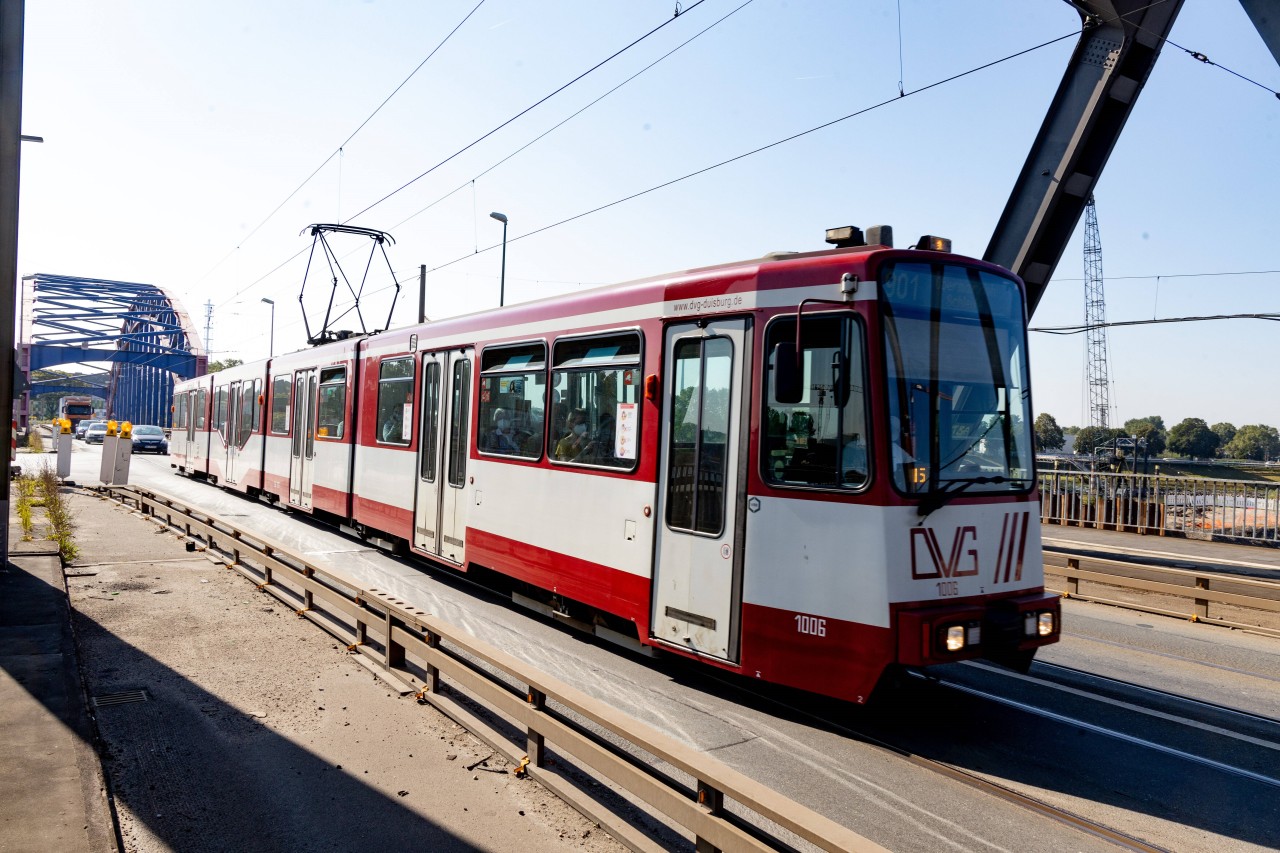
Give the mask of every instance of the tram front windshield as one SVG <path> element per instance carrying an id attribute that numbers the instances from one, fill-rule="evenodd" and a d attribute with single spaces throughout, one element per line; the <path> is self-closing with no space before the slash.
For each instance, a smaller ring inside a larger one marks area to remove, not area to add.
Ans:
<path id="1" fill-rule="evenodd" d="M 888 431 L 893 482 L 899 491 L 909 494 L 944 493 L 1004 493 L 1024 491 L 1031 486 L 1033 475 L 1032 423 L 1022 294 L 1016 281 L 999 274 L 955 264 L 900 262 L 887 265 L 880 274 L 880 296 L 883 313 L 887 371 Z"/>

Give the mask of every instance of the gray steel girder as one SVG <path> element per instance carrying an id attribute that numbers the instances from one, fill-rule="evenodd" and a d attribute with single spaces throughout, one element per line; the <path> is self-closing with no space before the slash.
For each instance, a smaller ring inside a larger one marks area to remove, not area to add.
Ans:
<path id="1" fill-rule="evenodd" d="M 1071 235 L 1180 10 L 1184 0 L 1072 0 L 1082 17 L 1082 34 L 983 257 L 1021 275 L 1028 287 L 1028 314 L 1034 311 Z"/>
<path id="2" fill-rule="evenodd" d="M 1280 64 L 1280 5 L 1274 0 L 1240 0 L 1241 5 L 1251 20 L 1255 28 L 1276 60 Z"/>

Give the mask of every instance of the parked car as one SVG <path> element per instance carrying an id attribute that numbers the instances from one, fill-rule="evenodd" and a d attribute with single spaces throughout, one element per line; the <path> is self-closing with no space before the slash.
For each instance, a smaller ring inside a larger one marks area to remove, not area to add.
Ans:
<path id="1" fill-rule="evenodd" d="M 169 451 L 168 441 L 162 428 L 151 425 L 142 425 L 133 427 L 132 434 L 132 453 L 151 452 L 159 454 L 168 455 Z"/>
<path id="2" fill-rule="evenodd" d="M 96 421 L 89 424 L 85 432 L 84 439 L 87 444 L 101 444 L 105 441 L 107 423 L 103 421 Z"/>

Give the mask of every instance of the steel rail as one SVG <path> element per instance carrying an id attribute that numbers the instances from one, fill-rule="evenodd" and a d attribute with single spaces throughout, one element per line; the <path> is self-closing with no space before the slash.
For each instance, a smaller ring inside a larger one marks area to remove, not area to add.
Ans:
<path id="1" fill-rule="evenodd" d="M 548 788 L 631 850 L 658 852 L 669 848 L 642 832 L 601 798 L 590 796 L 559 769 L 568 764 L 588 776 L 611 783 L 651 807 L 677 828 L 693 835 L 695 851 L 791 850 L 790 836 L 826 851 L 884 851 L 881 846 L 721 763 L 394 596 L 373 588 L 365 589 L 338 573 L 317 566 L 277 542 L 151 489 L 107 486 L 102 491 L 191 540 L 203 541 L 206 552 L 332 635 L 380 669 L 384 679 L 438 709 L 485 742 L 524 775 Z M 637 757 L 630 750 L 639 750 L 671 771 Z M 743 809 L 760 819 L 749 822 L 733 812 Z M 553 744 L 556 758 L 554 764 L 546 760 Z M 487 720 L 477 705 L 498 717 Z M 523 732 L 523 743 L 512 735 L 513 729 Z"/>
<path id="2" fill-rule="evenodd" d="M 1229 706 L 1179 694 L 1144 685 L 1127 682 L 1112 677 L 1090 672 L 1062 664 L 1036 660 L 1035 667 L 1057 670 L 1082 678 L 1087 678 L 1106 684 L 1110 684 L 1154 696 L 1172 702 L 1183 703 L 1205 709 L 1210 712 L 1238 717 L 1248 722 L 1263 725 L 1280 725 L 1280 719 L 1233 708 Z M 1057 684 L 1046 679 L 1039 679 L 1048 684 Z M 1276 743 L 1275 748 L 1280 749 L 1280 743 Z"/>
<path id="3" fill-rule="evenodd" d="M 870 746 L 895 754 L 914 766 L 941 776 L 1015 806 L 1135 853 L 1169 853 L 1169 851 L 1065 809 L 1058 807 L 968 770 L 938 760 L 925 757 L 831 718 L 769 695 L 753 690 L 714 674 L 704 674 L 705 678 L 726 688 L 780 708 L 792 716 L 811 720 L 826 729 Z M 917 673 L 907 673 L 932 683 L 937 679 Z"/>
<path id="4" fill-rule="evenodd" d="M 1046 588 L 1061 593 L 1063 597 L 1122 607 L 1280 637 L 1280 628 L 1243 622 L 1209 614 L 1209 604 L 1234 606 L 1247 610 L 1280 613 L 1280 580 L 1267 580 L 1213 571 L 1199 571 L 1103 558 L 1081 557 L 1045 551 Z M 1177 610 L 1151 603 L 1122 600 L 1111 595 L 1080 591 L 1080 581 L 1111 587 L 1190 600 L 1190 609 Z M 1249 592 L 1230 592 L 1214 588 L 1210 585 L 1241 587 Z M 1153 575 L 1156 579 L 1117 574 L 1115 570 Z M 1111 571 L 1082 568 L 1084 563 Z M 1056 586 L 1048 582 L 1052 576 L 1062 582 Z"/>
<path id="5" fill-rule="evenodd" d="M 1203 766 L 1225 774 L 1235 775 L 1262 784 L 1280 788 L 1280 779 L 1262 774 L 1142 738 L 1023 702 L 1010 699 L 948 680 L 937 678 L 934 682 L 948 689 L 1038 716 L 1069 726 L 1087 731 Z"/>

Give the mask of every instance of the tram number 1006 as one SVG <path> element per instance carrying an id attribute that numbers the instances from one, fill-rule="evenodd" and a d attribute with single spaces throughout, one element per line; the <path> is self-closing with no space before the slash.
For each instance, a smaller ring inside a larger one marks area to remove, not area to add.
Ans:
<path id="1" fill-rule="evenodd" d="M 795 617 L 798 633 L 803 634 L 821 637 L 825 637 L 827 632 L 826 619 L 805 615 L 797 614 Z"/>

